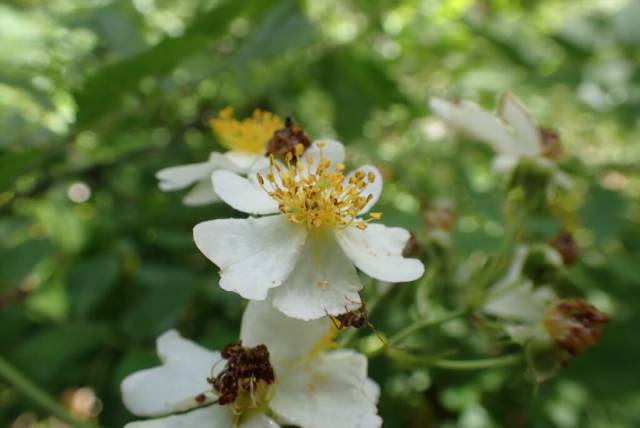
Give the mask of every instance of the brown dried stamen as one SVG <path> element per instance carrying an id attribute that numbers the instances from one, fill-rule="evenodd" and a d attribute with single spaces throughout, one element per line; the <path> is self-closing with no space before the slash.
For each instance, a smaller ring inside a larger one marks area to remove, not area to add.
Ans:
<path id="1" fill-rule="evenodd" d="M 607 315 L 597 310 L 596 307 L 581 299 L 566 299 L 559 301 L 548 308 L 545 313 L 544 320 L 544 326 L 546 330 L 559 347 L 573 355 L 583 352 L 589 347 L 595 345 L 599 338 L 601 330 L 604 325 L 608 320 Z"/>
<path id="2" fill-rule="evenodd" d="M 299 143 L 303 146 L 305 150 L 312 144 L 310 140 L 302 129 L 296 126 L 292 118 L 288 116 L 285 120 L 285 126 L 275 131 L 273 135 L 266 145 L 266 154 L 281 158 L 285 157 L 288 152 L 295 156 L 296 147 Z"/>
<path id="3" fill-rule="evenodd" d="M 562 153 L 562 147 L 560 143 L 560 137 L 558 133 L 554 130 L 549 128 L 540 127 L 539 129 L 542 148 L 542 155 L 547 158 L 553 160 L 557 160 Z"/>
<path id="4" fill-rule="evenodd" d="M 256 408 L 260 406 L 266 397 L 268 386 L 275 382 L 275 374 L 269 359 L 270 355 L 266 346 L 262 344 L 254 347 L 242 347 L 242 341 L 229 343 L 221 353 L 222 358 L 227 361 L 224 369 L 216 376 L 207 379 L 218 396 L 218 403 L 222 405 L 230 404 L 234 413 L 239 414 L 250 408 Z"/>
<path id="5" fill-rule="evenodd" d="M 556 236 L 549 241 L 549 244 L 558 251 L 562 258 L 564 265 L 570 265 L 576 262 L 580 255 L 580 249 L 572 234 L 563 230 Z"/>

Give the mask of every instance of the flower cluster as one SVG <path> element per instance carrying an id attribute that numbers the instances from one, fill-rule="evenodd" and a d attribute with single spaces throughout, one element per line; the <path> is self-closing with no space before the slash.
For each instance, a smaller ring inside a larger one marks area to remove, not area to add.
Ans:
<path id="1" fill-rule="evenodd" d="M 177 427 L 276 427 L 283 424 L 306 428 L 335 427 L 380 427 L 382 420 L 377 414 L 378 386 L 367 377 L 367 357 L 349 349 L 336 349 L 335 335 L 344 328 L 371 326 L 360 291 L 363 287 L 358 270 L 369 277 L 389 284 L 415 281 L 424 275 L 424 264 L 415 257 L 423 254 L 419 237 L 402 228 L 381 225 L 382 213 L 370 211 L 382 193 L 382 173 L 373 165 L 364 165 L 346 174 L 344 145 L 331 139 L 312 140 L 288 117 L 284 122 L 270 113 L 256 110 L 250 118 L 239 121 L 233 118 L 233 109 L 224 108 L 210 124 L 227 153 L 212 153 L 208 162 L 167 168 L 158 173 L 161 190 L 178 190 L 197 183 L 183 200 L 188 206 L 221 200 L 247 217 L 208 220 L 193 227 L 194 242 L 203 255 L 220 268 L 220 287 L 250 300 L 243 315 L 239 339 L 226 345 L 221 353 L 208 351 L 170 330 L 157 339 L 157 349 L 162 365 L 134 373 L 122 381 L 123 402 L 134 415 L 157 418 L 129 424 L 128 428 Z M 553 277 L 561 265 L 575 262 L 579 253 L 577 244 L 565 230 L 545 244 L 518 247 L 512 266 L 501 280 L 485 289 L 482 283 L 474 290 L 477 301 L 470 306 L 478 316 L 501 320 L 507 334 L 530 351 L 542 341 L 561 354 L 561 362 L 595 344 L 607 317 L 582 299 L 560 299 L 552 288 Z M 494 164 L 499 171 L 511 171 L 516 186 L 531 187 L 538 167 L 549 171 L 555 183 L 566 186 L 571 182 L 555 164 L 561 152 L 558 134 L 535 124 L 522 104 L 510 93 L 501 100 L 498 118 L 471 102 L 454 103 L 434 98 L 431 108 L 450 125 L 491 146 L 497 152 Z M 439 234 L 447 235 L 453 227 L 455 215 L 450 209 L 426 212 L 423 220 Z M 423 319 L 395 337 L 399 341 L 426 324 Z M 544 378 L 532 362 L 530 367 L 536 380 Z"/>

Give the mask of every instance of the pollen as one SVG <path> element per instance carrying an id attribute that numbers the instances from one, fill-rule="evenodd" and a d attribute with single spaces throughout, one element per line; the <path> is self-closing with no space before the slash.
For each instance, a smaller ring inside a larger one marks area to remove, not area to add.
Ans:
<path id="1" fill-rule="evenodd" d="M 376 180 L 375 174 L 358 171 L 346 180 L 344 174 L 344 164 L 337 164 L 333 169 L 330 161 L 322 155 L 322 146 L 318 160 L 309 154 L 303 157 L 304 147 L 300 144 L 293 153 L 289 152 L 285 158 L 285 164 L 279 163 L 271 155 L 269 171 L 266 176 L 258 175 L 258 181 L 265 192 L 278 202 L 279 209 L 292 223 L 304 225 L 309 229 L 322 228 L 343 229 L 351 225 L 363 230 L 367 228 L 367 222 L 381 219 L 382 213 L 372 213 L 365 219 L 357 217 L 371 199 L 373 195 L 362 195 L 366 188 Z"/>
<path id="2" fill-rule="evenodd" d="M 219 139 L 220 143 L 229 149 L 255 154 L 261 154 L 265 152 L 267 144 L 273 136 L 274 132 L 283 127 L 284 125 L 281 119 L 272 113 L 256 109 L 251 116 L 240 121 L 234 118 L 234 109 L 230 107 L 226 107 L 219 112 L 217 116 L 210 121 L 210 125 L 213 131 Z"/>

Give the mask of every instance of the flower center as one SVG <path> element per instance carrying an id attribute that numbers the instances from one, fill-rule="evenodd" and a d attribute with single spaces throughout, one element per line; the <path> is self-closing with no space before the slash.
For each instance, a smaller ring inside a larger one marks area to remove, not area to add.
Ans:
<path id="1" fill-rule="evenodd" d="M 322 145 L 316 169 L 313 156 L 308 154 L 302 157 L 305 148 L 301 143 L 295 146 L 295 154 L 287 153 L 285 157 L 285 165 L 279 164 L 271 155 L 269 172 L 265 178 L 258 173 L 258 180 L 263 190 L 278 202 L 280 211 L 288 217 L 291 222 L 304 225 L 309 229 L 327 227 L 342 229 L 352 225 L 364 230 L 369 221 L 381 219 L 381 213 L 370 213 L 368 220 L 356 217 L 371 199 L 372 195 L 363 196 L 362 192 L 375 180 L 375 174 L 358 171 L 346 180 L 343 173 L 345 165 L 339 164 L 331 169 L 331 162 L 322 155 Z"/>
<path id="2" fill-rule="evenodd" d="M 265 345 L 259 345 L 255 347 L 242 347 L 242 341 L 229 343 L 221 353 L 222 358 L 227 360 L 225 367 L 218 375 L 207 379 L 218 396 L 218 404 L 223 405 L 228 405 L 234 414 L 239 415 L 249 410 L 259 408 L 268 402 L 270 397 L 270 385 L 275 382 L 275 374 L 269 360 L 269 351 Z"/>
<path id="3" fill-rule="evenodd" d="M 284 126 L 283 122 L 276 115 L 256 109 L 250 117 L 240 121 L 234 118 L 234 110 L 230 107 L 226 107 L 220 111 L 217 117 L 211 120 L 210 124 L 220 143 L 229 149 L 256 154 L 261 154 L 265 152 L 265 146 L 275 132 Z"/>

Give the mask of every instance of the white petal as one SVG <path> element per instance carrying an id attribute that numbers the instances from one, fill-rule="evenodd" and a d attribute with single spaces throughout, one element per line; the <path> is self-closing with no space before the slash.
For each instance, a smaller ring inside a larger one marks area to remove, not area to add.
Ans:
<path id="1" fill-rule="evenodd" d="M 277 391 L 270 404 L 271 409 L 285 422 L 306 428 L 325 428 L 329 425 L 333 428 L 376 428 L 381 426 L 382 421 L 377 414 L 376 403 L 370 399 L 368 391 L 371 387 L 366 376 L 367 362 L 366 357 L 349 350 L 329 352 L 315 360 L 304 370 L 298 370 L 280 378 Z"/>
<path id="2" fill-rule="evenodd" d="M 325 158 L 329 160 L 331 164 L 331 167 L 335 168 L 339 164 L 343 163 L 345 159 L 345 149 L 343 144 L 335 140 L 327 139 L 321 139 L 313 142 L 310 147 L 306 150 L 302 156 L 305 167 L 307 164 L 306 158 L 310 156 L 313 160 L 311 168 L 311 171 L 315 171 L 321 158 Z"/>
<path id="3" fill-rule="evenodd" d="M 228 408 L 214 404 L 204 408 L 194 410 L 183 414 L 170 416 L 162 418 L 133 422 L 128 424 L 123 428 L 222 428 L 230 427 L 232 423 L 232 415 Z"/>
<path id="4" fill-rule="evenodd" d="M 211 172 L 215 169 L 215 165 L 210 162 L 200 162 L 202 163 L 197 163 L 171 167 L 166 168 L 161 170 L 156 173 L 156 178 L 160 181 L 159 186 L 162 191 L 170 191 L 183 189 L 198 181 L 202 180 L 210 176 Z"/>
<path id="5" fill-rule="evenodd" d="M 324 316 L 328 313 L 334 315 L 360 307 L 361 302 L 358 292 L 362 287 L 356 271 L 353 265 L 337 244 L 333 235 L 328 232 L 314 232 L 308 238 L 294 269 L 283 284 L 272 292 L 273 305 L 289 317 L 305 320 L 316 319 Z"/>
<path id="6" fill-rule="evenodd" d="M 534 287 L 530 281 L 518 279 L 509 286 L 499 290 L 490 290 L 483 310 L 488 314 L 507 320 L 523 322 L 534 325 L 542 322 L 546 306 L 556 297 L 549 287 Z"/>
<path id="7" fill-rule="evenodd" d="M 272 214 L 278 212 L 278 203 L 272 198 L 261 188 L 257 184 L 252 182 L 248 179 L 230 171 L 223 170 L 219 170 L 212 173 L 213 188 L 223 201 L 235 209 L 239 211 L 251 214 Z"/>
<path id="8" fill-rule="evenodd" d="M 243 315 L 240 338 L 246 346 L 256 346 L 264 343 L 269 349 L 271 360 L 277 375 L 281 367 L 291 367 L 312 349 L 327 333 L 330 326 L 329 321 L 325 318 L 307 322 L 288 317 L 273 307 L 271 301 L 250 301 Z"/>
<path id="9" fill-rule="evenodd" d="M 213 186 L 209 177 L 207 177 L 196 184 L 183 198 L 183 203 L 188 206 L 197 206 L 209 204 L 220 200 L 219 196 L 214 191 Z"/>
<path id="10" fill-rule="evenodd" d="M 322 153 L 322 156 L 327 159 L 333 164 L 343 163 L 345 159 L 345 149 L 343 144 L 337 140 L 327 139 L 320 139 L 314 141 L 309 148 L 305 151 L 304 155 L 310 154 L 315 158 Z"/>
<path id="11" fill-rule="evenodd" d="M 233 416 L 227 407 L 214 404 L 208 407 L 199 409 L 183 414 L 170 416 L 163 418 L 133 422 L 128 424 L 123 428 L 227 428 L 232 426 L 232 422 Z M 278 424 L 270 418 L 261 413 L 245 414 L 239 424 L 239 428 L 279 428 Z"/>
<path id="12" fill-rule="evenodd" d="M 554 175 L 554 180 L 556 185 L 565 190 L 570 190 L 573 186 L 573 181 L 570 175 L 562 171 L 558 170 L 557 169 Z"/>
<path id="13" fill-rule="evenodd" d="M 514 169 L 520 159 L 517 156 L 505 154 L 499 154 L 493 158 L 492 162 L 492 166 L 493 170 L 499 173 L 508 173 Z"/>
<path id="14" fill-rule="evenodd" d="M 125 378 L 121 385 L 121 390 L 125 406 L 134 414 L 140 416 L 157 416 L 179 411 L 183 411 L 202 405 L 194 398 L 200 394 L 212 389 L 206 380 L 214 364 L 220 360 L 220 353 L 209 351 L 190 341 L 183 338 L 173 329 L 161 335 L 157 340 L 157 349 L 162 365 L 136 372 Z"/>
<path id="15" fill-rule="evenodd" d="M 380 387 L 374 380 L 367 378 L 364 384 L 364 391 L 367 397 L 372 403 L 376 403 L 379 401 L 380 393 Z"/>
<path id="16" fill-rule="evenodd" d="M 516 136 L 517 145 L 513 147 L 514 151 L 513 154 L 525 156 L 536 156 L 540 154 L 541 150 L 541 139 L 538 127 L 521 101 L 510 92 L 507 92 L 501 99 L 499 110 L 502 118 L 510 125 L 511 125 Z"/>
<path id="17" fill-rule="evenodd" d="M 280 425 L 270 418 L 264 414 L 260 412 L 256 413 L 250 414 L 244 414 L 240 422 L 239 428 L 279 428 Z M 218 428 L 217 427 L 210 426 L 210 428 Z"/>
<path id="18" fill-rule="evenodd" d="M 253 165 L 258 159 L 265 158 L 265 156 L 261 154 L 259 155 L 238 151 L 232 151 L 226 152 L 224 155 L 227 161 L 233 165 L 233 168 L 223 167 L 221 168 L 231 170 L 235 172 L 245 172 L 250 170 Z"/>
<path id="19" fill-rule="evenodd" d="M 404 258 L 402 252 L 406 243 L 410 237 L 409 232 L 404 229 L 395 227 L 387 227 L 381 224 L 376 223 L 368 225 L 364 231 L 354 227 L 349 227 L 336 233 L 340 245 L 349 258 L 353 261 L 358 268 L 371 277 L 384 281 L 395 282 L 405 282 L 412 281 L 422 276 L 424 272 L 424 266 L 418 259 Z"/>
<path id="20" fill-rule="evenodd" d="M 510 152 L 510 148 L 515 144 L 512 136 L 500 119 L 471 101 L 462 101 L 455 103 L 437 98 L 432 98 L 430 104 L 431 110 L 449 125 L 471 137 L 490 145 L 498 153 Z"/>
<path id="21" fill-rule="evenodd" d="M 306 239 L 307 232 L 304 227 L 290 223 L 285 216 L 278 215 L 269 217 L 242 219 L 223 219 L 204 222 L 194 226 L 194 238 L 196 245 L 204 255 L 221 269 L 220 287 L 228 291 L 233 291 L 248 299 L 255 300 L 264 300 L 269 289 L 281 285 L 293 269 Z"/>

